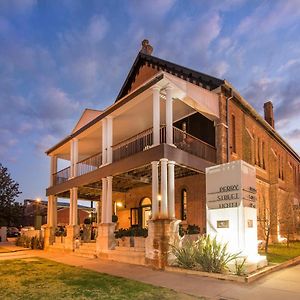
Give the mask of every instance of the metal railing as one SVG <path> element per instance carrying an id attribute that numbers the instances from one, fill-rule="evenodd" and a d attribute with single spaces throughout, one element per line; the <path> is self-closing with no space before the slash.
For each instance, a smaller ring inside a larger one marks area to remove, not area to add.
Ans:
<path id="1" fill-rule="evenodd" d="M 216 148 L 183 131 L 173 126 L 173 143 L 177 148 L 204 159 L 211 162 L 216 162 Z M 114 162 L 133 155 L 139 152 L 149 149 L 153 144 L 153 128 L 150 128 L 136 135 L 113 146 L 112 145 L 113 159 Z M 98 153 L 77 163 L 77 171 L 76 176 L 80 176 L 95 170 L 101 166 L 102 162 L 102 153 Z M 70 178 L 70 166 L 52 175 L 53 179 L 54 185 L 63 183 Z M 160 128 L 160 143 L 166 143 L 166 127 L 164 126 Z"/>
<path id="2" fill-rule="evenodd" d="M 150 128 L 132 137 L 113 146 L 112 147 L 113 157 L 113 161 L 117 161 L 130 156 L 136 153 L 140 152 L 149 148 L 153 143 L 153 130 L 154 129 Z"/>
<path id="3" fill-rule="evenodd" d="M 77 163 L 77 172 L 76 176 L 80 176 L 95 170 L 99 168 L 99 167 L 102 163 L 102 153 L 97 153 Z"/>
<path id="4" fill-rule="evenodd" d="M 66 168 L 61 170 L 53 174 L 53 179 L 54 185 L 60 184 L 68 180 L 70 176 L 70 167 L 68 167 Z"/>
<path id="5" fill-rule="evenodd" d="M 193 136 L 175 127 L 173 127 L 173 142 L 174 144 L 177 148 L 204 159 L 211 162 L 216 162 L 216 148 Z"/>

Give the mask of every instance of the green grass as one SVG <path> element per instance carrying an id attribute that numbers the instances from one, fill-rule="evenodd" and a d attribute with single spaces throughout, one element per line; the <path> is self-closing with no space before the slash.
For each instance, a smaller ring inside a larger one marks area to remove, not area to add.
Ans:
<path id="1" fill-rule="evenodd" d="M 268 250 L 267 258 L 270 263 L 281 263 L 293 258 L 300 256 L 300 242 L 292 242 L 294 243 L 290 243 L 289 249 L 285 244 L 270 244 Z M 265 253 L 261 252 L 262 256 L 263 255 Z"/>
<path id="2" fill-rule="evenodd" d="M 79 267 L 75 267 L 37 258 L 25 259 L 0 261 L 0 283 L 1 299 L 51 299 L 55 300 L 62 299 L 126 299 L 199 299 L 194 297 L 177 293 L 171 290 L 113 276 L 83 269 Z"/>

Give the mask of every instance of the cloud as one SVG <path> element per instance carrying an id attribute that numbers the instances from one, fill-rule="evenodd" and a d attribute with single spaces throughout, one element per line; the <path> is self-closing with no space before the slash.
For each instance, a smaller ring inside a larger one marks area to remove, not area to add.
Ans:
<path id="1" fill-rule="evenodd" d="M 37 0 L 1 0 L 0 3 L 0 11 L 3 13 L 26 13 L 32 9 L 33 7 L 37 5 Z"/>
<path id="2" fill-rule="evenodd" d="M 268 33 L 273 32 L 279 29 L 285 28 L 294 22 L 299 18 L 300 14 L 300 7 L 298 2 L 293 0 L 287 0 L 285 1 L 281 1 L 263 2 L 255 9 L 253 13 L 244 18 L 237 28 L 235 32 L 236 35 L 260 35 L 263 33 Z"/>
<path id="3" fill-rule="evenodd" d="M 289 138 L 295 140 L 300 140 L 300 129 L 294 129 L 290 131 L 285 135 Z"/>
<path id="4" fill-rule="evenodd" d="M 147 18 L 149 17 L 157 19 L 162 17 L 168 13 L 174 5 L 176 1 L 174 0 L 158 0 L 146 1 L 132 0 L 127 3 L 128 9 L 131 15 L 137 18 Z"/>

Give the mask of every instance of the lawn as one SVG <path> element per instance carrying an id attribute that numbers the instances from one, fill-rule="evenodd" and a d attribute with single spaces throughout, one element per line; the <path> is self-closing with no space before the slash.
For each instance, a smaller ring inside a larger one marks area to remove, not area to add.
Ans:
<path id="1" fill-rule="evenodd" d="M 285 244 L 270 244 L 268 250 L 267 258 L 269 262 L 274 263 L 281 263 L 290 259 L 300 256 L 300 242 L 292 242 L 294 243 L 290 243 L 289 249 Z M 261 254 L 264 255 L 263 251 Z"/>
<path id="2" fill-rule="evenodd" d="M 1 299 L 65 299 L 145 299 L 187 299 L 199 299 L 194 297 L 177 293 L 171 290 L 117 277 L 112 276 L 83 269 L 79 267 L 75 267 L 62 264 L 43 259 L 35 258 L 28 259 L 10 260 L 0 261 L 0 283 Z"/>

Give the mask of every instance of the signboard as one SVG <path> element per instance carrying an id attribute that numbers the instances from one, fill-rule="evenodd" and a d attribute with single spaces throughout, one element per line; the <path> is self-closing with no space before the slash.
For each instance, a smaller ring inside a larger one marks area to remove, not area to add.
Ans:
<path id="1" fill-rule="evenodd" d="M 207 207 L 210 209 L 219 209 L 239 207 L 241 203 L 246 207 L 256 208 L 255 169 L 254 167 L 242 161 L 236 161 L 229 164 L 225 164 L 208 168 L 206 170 L 206 183 Z"/>

